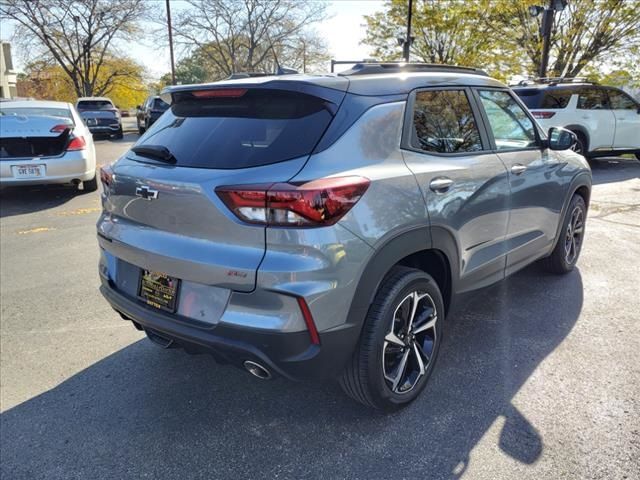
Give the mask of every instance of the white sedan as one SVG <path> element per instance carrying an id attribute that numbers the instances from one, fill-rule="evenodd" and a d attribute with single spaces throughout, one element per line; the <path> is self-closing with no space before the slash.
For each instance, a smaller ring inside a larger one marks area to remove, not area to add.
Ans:
<path id="1" fill-rule="evenodd" d="M 10 186 L 44 184 L 66 184 L 83 185 L 83 191 L 95 191 L 97 187 L 95 149 L 92 135 L 73 106 L 69 103 L 48 101 L 8 101 L 0 103 L 0 186 Z"/>

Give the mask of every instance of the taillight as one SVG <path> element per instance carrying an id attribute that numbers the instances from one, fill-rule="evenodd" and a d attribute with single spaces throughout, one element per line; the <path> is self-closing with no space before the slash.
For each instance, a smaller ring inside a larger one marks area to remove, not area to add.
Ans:
<path id="1" fill-rule="evenodd" d="M 541 111 L 533 111 L 535 112 L 531 112 L 534 118 L 539 119 L 548 119 L 553 117 L 556 113 L 557 112 Z"/>
<path id="2" fill-rule="evenodd" d="M 86 142 L 83 136 L 76 136 L 78 137 L 73 137 L 67 146 L 66 150 L 69 151 L 75 151 L 82 150 L 86 148 Z"/>
<path id="3" fill-rule="evenodd" d="M 109 187 L 113 181 L 113 170 L 111 166 L 112 165 L 107 165 L 100 167 L 100 179 L 106 189 Z"/>
<path id="4" fill-rule="evenodd" d="M 51 128 L 50 131 L 52 133 L 62 133 L 71 128 L 70 125 L 66 124 L 58 124 Z"/>
<path id="5" fill-rule="evenodd" d="M 191 95 L 198 98 L 238 98 L 243 96 L 247 91 L 247 89 L 232 88 L 223 89 L 201 90 L 191 92 Z"/>
<path id="6" fill-rule="evenodd" d="M 353 176 L 321 179 L 301 184 L 280 183 L 261 185 L 224 186 L 216 188 L 216 192 L 223 202 L 238 218 L 249 223 L 273 226 L 310 227 L 332 225 L 345 215 L 358 201 L 366 191 L 370 183 L 369 179 Z"/>

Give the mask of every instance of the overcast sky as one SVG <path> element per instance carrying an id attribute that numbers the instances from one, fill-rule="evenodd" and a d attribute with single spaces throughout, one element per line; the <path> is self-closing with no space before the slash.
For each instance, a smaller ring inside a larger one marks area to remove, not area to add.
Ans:
<path id="1" fill-rule="evenodd" d="M 363 16 L 371 14 L 382 8 L 383 4 L 382 0 L 336 0 L 327 2 L 327 9 L 328 19 L 315 27 L 319 34 L 326 40 L 331 58 L 339 60 L 344 59 L 363 59 L 371 56 L 369 48 L 359 44 L 365 35 L 364 20 Z M 160 48 L 150 39 L 141 39 L 140 41 L 126 46 L 126 53 L 146 67 L 150 76 L 156 78 L 170 71 L 169 48 Z M 18 52 L 14 52 L 14 63 L 17 70 L 21 70 L 24 65 L 36 58 L 25 58 Z M 4 22 L 0 27 L 0 37 L 4 40 L 10 40 L 13 28 Z M 165 11 L 165 2 L 160 0 L 149 0 L 155 8 Z M 177 11 L 184 7 L 181 0 L 172 0 L 172 11 Z M 178 49 L 176 56 L 178 60 L 181 53 Z"/>

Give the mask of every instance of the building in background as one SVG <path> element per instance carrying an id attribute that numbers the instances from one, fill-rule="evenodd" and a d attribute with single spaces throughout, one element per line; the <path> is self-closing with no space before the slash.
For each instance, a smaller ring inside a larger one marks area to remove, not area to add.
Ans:
<path id="1" fill-rule="evenodd" d="M 0 41 L 0 98 L 5 99 L 13 98 L 17 96 L 17 90 L 16 86 L 17 76 L 14 70 L 11 52 L 11 46 L 9 42 Z"/>

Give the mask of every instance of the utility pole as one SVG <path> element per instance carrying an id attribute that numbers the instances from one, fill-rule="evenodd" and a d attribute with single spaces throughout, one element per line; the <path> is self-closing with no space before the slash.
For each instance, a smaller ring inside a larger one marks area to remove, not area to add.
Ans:
<path id="1" fill-rule="evenodd" d="M 303 73 L 306 73 L 306 43 L 304 39 L 301 40 L 302 44 L 302 57 L 303 69 Z"/>
<path id="2" fill-rule="evenodd" d="M 411 36 L 412 9 L 413 0 L 408 0 L 408 8 L 407 27 L 407 31 L 406 38 L 403 45 L 403 55 L 405 62 L 409 62 L 410 56 L 410 47 L 413 40 Z"/>
<path id="3" fill-rule="evenodd" d="M 542 13 L 540 32 L 543 42 L 541 60 L 540 66 L 538 74 L 540 78 L 545 78 L 548 66 L 552 29 L 554 21 L 555 11 L 562 12 L 567 6 L 569 0 L 550 0 L 547 7 L 536 5 L 529 6 L 529 12 L 532 17 L 536 17 Z"/>
<path id="4" fill-rule="evenodd" d="M 551 33 L 554 20 L 555 11 L 554 4 L 554 0 L 549 0 L 549 6 L 544 10 L 541 25 L 541 32 L 543 40 L 541 64 L 540 65 L 539 77 L 544 78 L 547 71 L 549 58 L 550 42 Z"/>
<path id="5" fill-rule="evenodd" d="M 170 0 L 166 0 L 166 6 L 168 27 L 169 43 L 170 55 L 171 67 L 171 71 L 172 85 L 176 85 L 175 72 L 174 54 L 173 45 L 172 30 L 171 17 L 170 4 Z"/>

